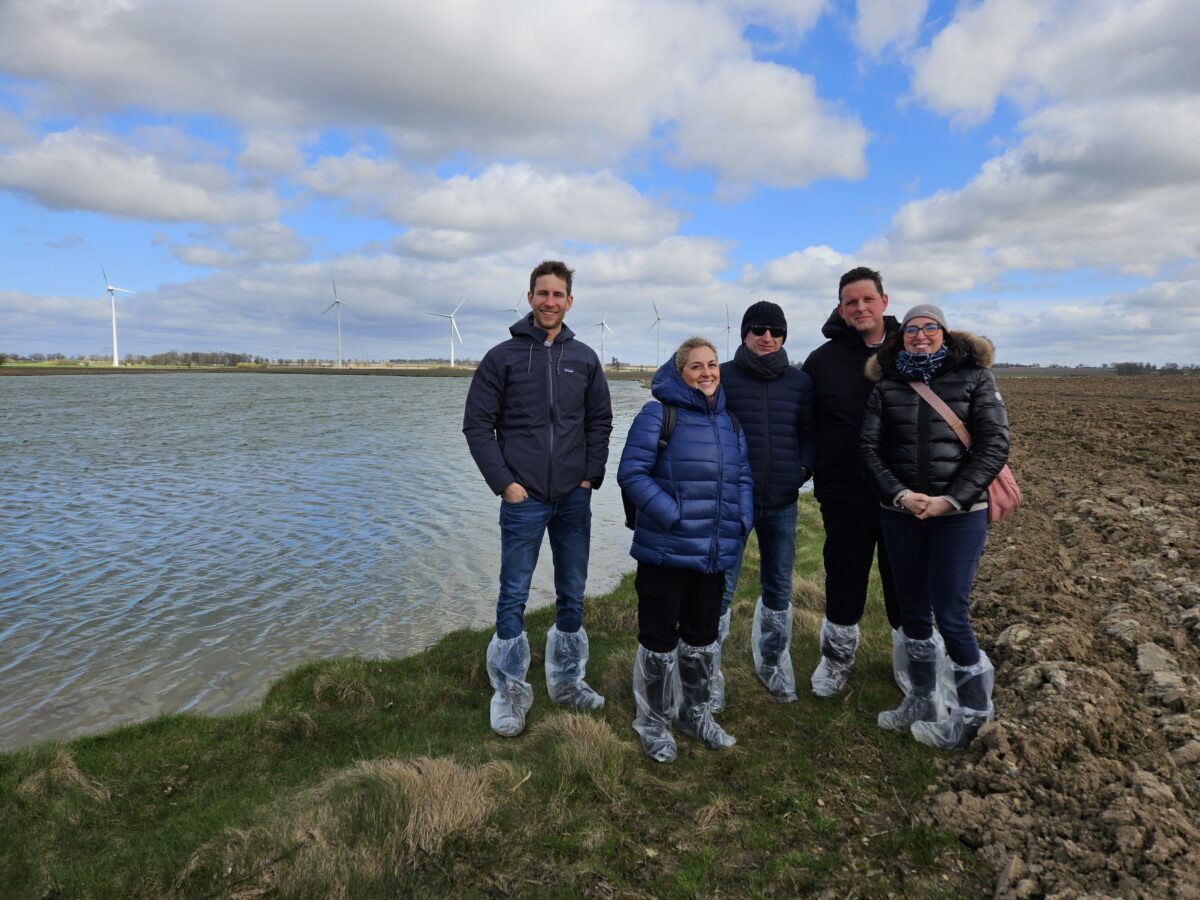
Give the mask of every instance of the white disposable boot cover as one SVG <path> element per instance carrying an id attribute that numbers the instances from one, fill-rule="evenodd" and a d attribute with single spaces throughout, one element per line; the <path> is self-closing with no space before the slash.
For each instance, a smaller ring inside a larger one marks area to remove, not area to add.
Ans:
<path id="1" fill-rule="evenodd" d="M 791 606 L 779 612 L 765 607 L 760 596 L 757 601 L 752 622 L 751 647 L 755 671 L 770 693 L 781 702 L 792 702 L 798 699 L 796 694 L 794 670 L 790 652 L 792 617 Z"/>
<path id="2" fill-rule="evenodd" d="M 729 633 L 731 618 L 731 608 L 725 611 L 719 619 L 718 628 L 718 649 L 714 663 L 715 669 L 712 680 L 710 695 L 709 708 L 714 714 L 723 711 L 725 704 L 725 679 L 721 666 L 721 660 L 723 645 Z"/>
<path id="3" fill-rule="evenodd" d="M 658 653 L 649 650 L 639 644 L 634 660 L 632 686 L 637 711 L 632 726 L 641 739 L 642 746 L 647 755 L 659 762 L 670 762 L 676 758 L 677 748 L 671 729 L 677 703 L 679 674 L 676 652 Z"/>
<path id="4" fill-rule="evenodd" d="M 981 649 L 979 663 L 964 668 L 951 663 L 956 685 L 956 705 L 948 716 L 936 722 L 916 722 L 911 727 L 912 736 L 919 742 L 942 749 L 961 749 L 966 747 L 974 738 L 980 727 L 994 717 L 992 698 L 994 683 L 994 667 L 985 653 Z"/>
<path id="5" fill-rule="evenodd" d="M 531 658 L 527 635 L 523 631 L 517 638 L 501 640 L 494 634 L 486 651 L 486 662 L 490 682 L 495 690 L 490 709 L 490 719 L 492 730 L 503 736 L 517 736 L 525 729 L 525 717 L 533 702 L 532 685 L 525 681 Z"/>
<path id="6" fill-rule="evenodd" d="M 681 730 L 702 742 L 712 750 L 732 746 L 737 740 L 725 732 L 713 719 L 709 704 L 714 658 L 720 646 L 718 642 L 702 647 L 693 646 L 680 641 L 677 648 L 681 692 L 677 717 Z"/>
<path id="7" fill-rule="evenodd" d="M 957 704 L 953 672 L 949 658 L 945 653 L 944 640 L 935 626 L 931 639 L 936 643 L 938 655 L 937 676 L 934 699 L 938 712 L 939 718 L 948 715 Z M 903 629 L 892 629 L 893 668 L 895 681 L 906 696 L 911 693 L 911 679 L 909 673 L 908 656 L 905 644 L 906 640 Z"/>
<path id="8" fill-rule="evenodd" d="M 827 619 L 823 619 L 820 635 L 821 660 L 811 677 L 812 692 L 818 696 L 829 697 L 836 695 L 844 689 L 851 673 L 860 636 L 859 625 L 847 626 L 836 625 Z"/>
<path id="9" fill-rule="evenodd" d="M 604 698 L 592 689 L 584 680 L 589 654 L 589 641 L 583 626 L 576 632 L 560 632 L 554 624 L 548 631 L 545 655 L 545 670 L 547 691 L 551 700 L 563 706 L 574 709 L 597 710 L 604 706 Z"/>
<path id="10" fill-rule="evenodd" d="M 941 660 L 941 644 L 932 637 L 928 639 L 906 639 L 904 654 L 910 684 L 902 703 L 897 709 L 881 712 L 876 719 L 880 728 L 896 731 L 907 731 L 915 721 L 937 721 L 940 711 L 935 700 L 938 673 Z"/>

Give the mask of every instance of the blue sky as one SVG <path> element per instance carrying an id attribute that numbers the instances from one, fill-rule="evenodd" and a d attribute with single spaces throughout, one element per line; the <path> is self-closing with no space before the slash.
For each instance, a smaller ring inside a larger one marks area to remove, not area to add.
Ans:
<path id="1" fill-rule="evenodd" d="M 595 346 L 597 321 L 607 313 L 606 355 L 637 363 L 655 362 L 652 302 L 661 310 L 664 348 L 696 333 L 711 336 L 725 356 L 724 321 L 760 298 L 779 301 L 789 317 L 788 351 L 799 360 L 817 343 L 841 273 L 860 264 L 881 269 L 895 314 L 920 301 L 941 303 L 953 325 L 990 336 L 1002 361 L 1077 364 L 1130 360 L 1197 363 L 1200 332 L 1200 65 L 1191 42 L 1200 29 L 1200 6 L 1189 0 L 1142 2 L 711 0 L 396 3 L 377 0 L 234 3 L 230 0 L 13 0 L 0 7 L 0 326 L 0 351 L 109 353 L 111 320 L 100 267 L 131 294 L 117 297 L 121 354 L 220 349 L 296 359 L 336 355 L 330 279 L 337 279 L 346 359 L 411 358 L 449 354 L 447 313 L 464 297 L 456 356 L 476 359 L 502 338 L 538 260 L 562 257 L 578 271 L 569 325 Z"/>

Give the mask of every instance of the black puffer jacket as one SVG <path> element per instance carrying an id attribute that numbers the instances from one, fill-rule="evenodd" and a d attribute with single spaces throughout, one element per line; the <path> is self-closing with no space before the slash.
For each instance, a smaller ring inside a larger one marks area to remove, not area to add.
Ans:
<path id="1" fill-rule="evenodd" d="M 874 495 L 857 459 L 858 441 L 864 409 L 874 383 L 864 375 L 864 365 L 876 352 L 864 343 L 859 333 L 845 324 L 836 309 L 822 327 L 822 333 L 828 340 L 809 354 L 803 366 L 813 383 L 815 441 L 814 494 L 821 504 L 832 501 L 859 501 L 869 504 Z M 886 335 L 898 333 L 900 323 L 892 316 L 884 316 Z"/>
<path id="2" fill-rule="evenodd" d="M 866 407 L 859 447 L 861 460 L 880 502 L 889 505 L 900 491 L 907 489 L 935 496 L 949 495 L 965 510 L 986 499 L 986 488 L 1008 459 L 1009 441 L 1007 413 L 991 370 L 994 349 L 988 341 L 966 332 L 949 331 L 946 336 L 947 356 L 928 386 L 961 418 L 972 438 L 973 446 L 969 452 L 941 416 L 908 385 L 909 379 L 898 373 L 894 362 L 902 346 L 901 334 L 889 339 L 865 368 L 866 376 L 877 381 Z"/>
<path id="3" fill-rule="evenodd" d="M 813 462 L 812 381 L 805 373 L 787 364 L 785 354 L 777 374 L 754 366 L 754 361 L 746 358 L 750 351 L 740 347 L 734 360 L 721 365 L 721 382 L 726 398 L 726 407 L 736 415 L 747 438 L 754 488 L 754 504 L 756 509 L 781 507 L 796 502 L 799 489 L 810 478 Z"/>

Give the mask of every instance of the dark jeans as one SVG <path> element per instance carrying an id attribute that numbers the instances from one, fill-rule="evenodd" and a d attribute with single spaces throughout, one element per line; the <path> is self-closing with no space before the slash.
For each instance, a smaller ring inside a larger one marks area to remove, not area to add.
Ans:
<path id="1" fill-rule="evenodd" d="M 544 535 L 548 529 L 553 559 L 557 611 L 556 624 L 560 632 L 576 632 L 581 628 L 590 544 L 591 489 L 578 487 L 556 503 L 547 503 L 531 497 L 513 505 L 502 500 L 500 509 L 501 549 L 500 589 L 497 605 L 496 635 L 503 641 L 519 636 L 524 629 L 524 611 Z"/>
<path id="2" fill-rule="evenodd" d="M 987 536 L 987 510 L 947 515 L 922 520 L 899 511 L 881 510 L 881 524 L 899 596 L 904 633 L 909 638 L 921 640 L 931 637 L 934 616 L 950 657 L 959 666 L 970 666 L 979 662 L 980 652 L 969 618 L 969 599 L 974 578 Z"/>
<path id="3" fill-rule="evenodd" d="M 635 579 L 638 601 L 639 643 L 651 652 L 666 653 L 675 649 L 679 640 L 693 646 L 706 646 L 716 642 L 725 582 L 725 573 L 707 573 L 639 562 Z"/>
<path id="4" fill-rule="evenodd" d="M 760 585 L 763 603 L 766 608 L 776 611 L 786 610 L 791 602 L 792 574 L 796 548 L 796 526 L 797 504 L 793 503 L 784 506 L 756 510 L 754 529 L 758 537 L 760 556 Z M 745 547 L 744 543 L 734 568 L 725 573 L 725 587 L 721 610 L 721 616 L 729 608 L 739 576 Z"/>
<path id="5" fill-rule="evenodd" d="M 835 625 L 850 626 L 858 624 L 864 612 L 870 570 L 878 547 L 880 574 L 887 618 L 893 629 L 900 627 L 901 620 L 896 588 L 888 561 L 889 553 L 882 540 L 880 524 L 881 508 L 877 500 L 839 500 L 821 503 L 821 512 L 826 536 L 824 547 L 826 618 Z"/>

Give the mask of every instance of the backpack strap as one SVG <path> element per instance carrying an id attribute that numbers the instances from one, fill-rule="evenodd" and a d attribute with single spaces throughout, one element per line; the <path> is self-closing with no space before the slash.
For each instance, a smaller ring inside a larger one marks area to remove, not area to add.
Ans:
<path id="1" fill-rule="evenodd" d="M 658 444 L 658 453 L 660 454 L 667 446 L 674 429 L 676 421 L 677 413 L 676 407 L 671 403 L 659 402 L 663 409 L 663 419 L 661 424 L 660 433 Z"/>

